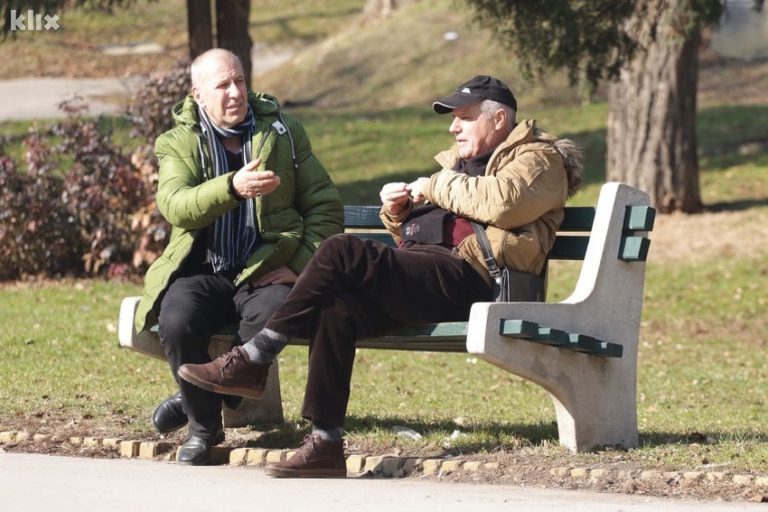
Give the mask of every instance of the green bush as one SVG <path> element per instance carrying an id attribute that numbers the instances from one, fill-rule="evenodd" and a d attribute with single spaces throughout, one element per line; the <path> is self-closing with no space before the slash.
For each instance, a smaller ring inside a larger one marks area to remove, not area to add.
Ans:
<path id="1" fill-rule="evenodd" d="M 50 152 L 37 132 L 32 131 L 24 141 L 26 164 L 26 172 L 21 171 L 16 163 L 7 155 L 0 153 L 0 257 L 3 263 L 0 267 L 0 279 L 5 280 L 34 275 L 58 275 L 72 270 L 78 263 L 78 250 L 81 245 L 75 221 L 62 203 L 63 181 L 54 171 Z"/>
<path id="2" fill-rule="evenodd" d="M 129 153 L 114 141 L 112 132 L 96 119 L 84 117 L 87 106 L 80 97 L 66 101 L 59 107 L 68 114 L 65 120 L 55 124 L 48 132 L 56 142 L 47 145 L 42 134 L 33 127 L 23 143 L 26 170 L 0 149 L 0 257 L 4 261 L 0 271 L 0 281 L 34 276 L 58 276 L 63 275 L 120 277 L 143 274 L 147 267 L 159 256 L 170 235 L 170 227 L 157 210 L 154 198 L 159 169 L 151 145 L 158 135 L 172 127 L 171 107 L 190 91 L 188 63 L 180 62 L 170 72 L 147 77 L 132 99 L 126 115 L 132 125 L 131 135 L 148 141 Z"/>

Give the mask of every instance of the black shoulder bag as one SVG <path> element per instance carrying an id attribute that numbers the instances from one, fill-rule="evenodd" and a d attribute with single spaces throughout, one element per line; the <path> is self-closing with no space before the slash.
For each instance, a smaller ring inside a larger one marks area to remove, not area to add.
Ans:
<path id="1" fill-rule="evenodd" d="M 493 301 L 498 302 L 544 302 L 544 277 L 525 272 L 515 270 L 507 267 L 499 268 L 492 254 L 488 237 L 484 227 L 473 221 L 471 223 L 482 251 L 486 265 L 493 281 Z"/>

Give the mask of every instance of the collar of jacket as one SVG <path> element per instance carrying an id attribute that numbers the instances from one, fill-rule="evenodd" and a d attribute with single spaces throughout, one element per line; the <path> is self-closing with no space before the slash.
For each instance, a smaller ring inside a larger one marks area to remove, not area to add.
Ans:
<path id="1" fill-rule="evenodd" d="M 554 141 L 555 139 L 545 134 L 538 129 L 534 119 L 525 119 L 517 124 L 507 137 L 493 152 L 486 168 L 487 170 L 494 168 L 498 159 L 520 145 L 538 141 Z M 458 146 L 455 144 L 448 150 L 443 151 L 435 156 L 435 160 L 440 164 L 443 169 L 453 169 L 460 158 L 458 152 Z"/>
<path id="2" fill-rule="evenodd" d="M 188 94 L 183 100 L 175 104 L 172 109 L 172 113 L 174 121 L 177 126 L 184 125 L 191 127 L 197 127 L 199 124 L 199 118 L 197 108 L 197 104 L 192 94 Z M 257 125 L 259 116 L 276 117 L 280 109 L 280 105 L 277 99 L 270 95 L 263 93 L 255 93 L 252 91 L 248 91 L 248 101 L 257 119 Z"/>
<path id="3" fill-rule="evenodd" d="M 255 119 L 254 135 L 252 141 L 253 157 L 259 156 L 263 161 L 258 170 L 264 170 L 278 134 L 273 128 L 273 123 L 279 119 L 280 105 L 278 100 L 273 96 L 263 93 L 257 93 L 248 90 L 248 101 L 254 113 Z M 192 94 L 188 94 L 184 99 L 176 104 L 172 109 L 173 118 L 177 126 L 186 126 L 194 132 L 198 139 L 198 144 L 201 144 L 205 157 L 209 162 L 211 157 L 204 137 L 200 128 L 197 104 Z M 204 165 L 205 176 L 210 180 L 210 165 Z"/>

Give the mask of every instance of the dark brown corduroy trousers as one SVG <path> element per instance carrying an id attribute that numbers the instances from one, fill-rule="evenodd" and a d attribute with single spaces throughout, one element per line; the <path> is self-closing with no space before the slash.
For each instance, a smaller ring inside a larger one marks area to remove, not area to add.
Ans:
<path id="1" fill-rule="evenodd" d="M 447 249 L 436 246 L 417 246 L 406 249 L 394 249 L 382 243 L 343 234 L 328 238 L 318 249 L 283 304 L 275 312 L 265 327 L 280 333 L 309 340 L 309 368 L 302 414 L 305 418 L 343 427 L 349 396 L 356 340 L 382 335 L 404 325 L 411 324 L 466 320 L 473 302 L 491 300 L 491 289 L 470 264 Z"/>

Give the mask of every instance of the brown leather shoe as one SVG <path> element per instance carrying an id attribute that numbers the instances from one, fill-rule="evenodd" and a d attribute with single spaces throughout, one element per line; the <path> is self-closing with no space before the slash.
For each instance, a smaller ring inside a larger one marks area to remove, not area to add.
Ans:
<path id="1" fill-rule="evenodd" d="M 343 443 L 325 440 L 318 435 L 312 434 L 305 437 L 302 445 L 294 455 L 286 461 L 267 465 L 265 469 L 267 474 L 274 477 L 293 478 L 319 478 L 346 477 L 346 464 L 343 451 Z"/>
<path id="2" fill-rule="evenodd" d="M 258 364 L 250 361 L 247 354 L 243 348 L 238 346 L 208 363 L 202 364 L 183 364 L 177 372 L 179 377 L 203 389 L 213 392 L 259 399 L 263 396 L 269 369 L 269 365 Z"/>

